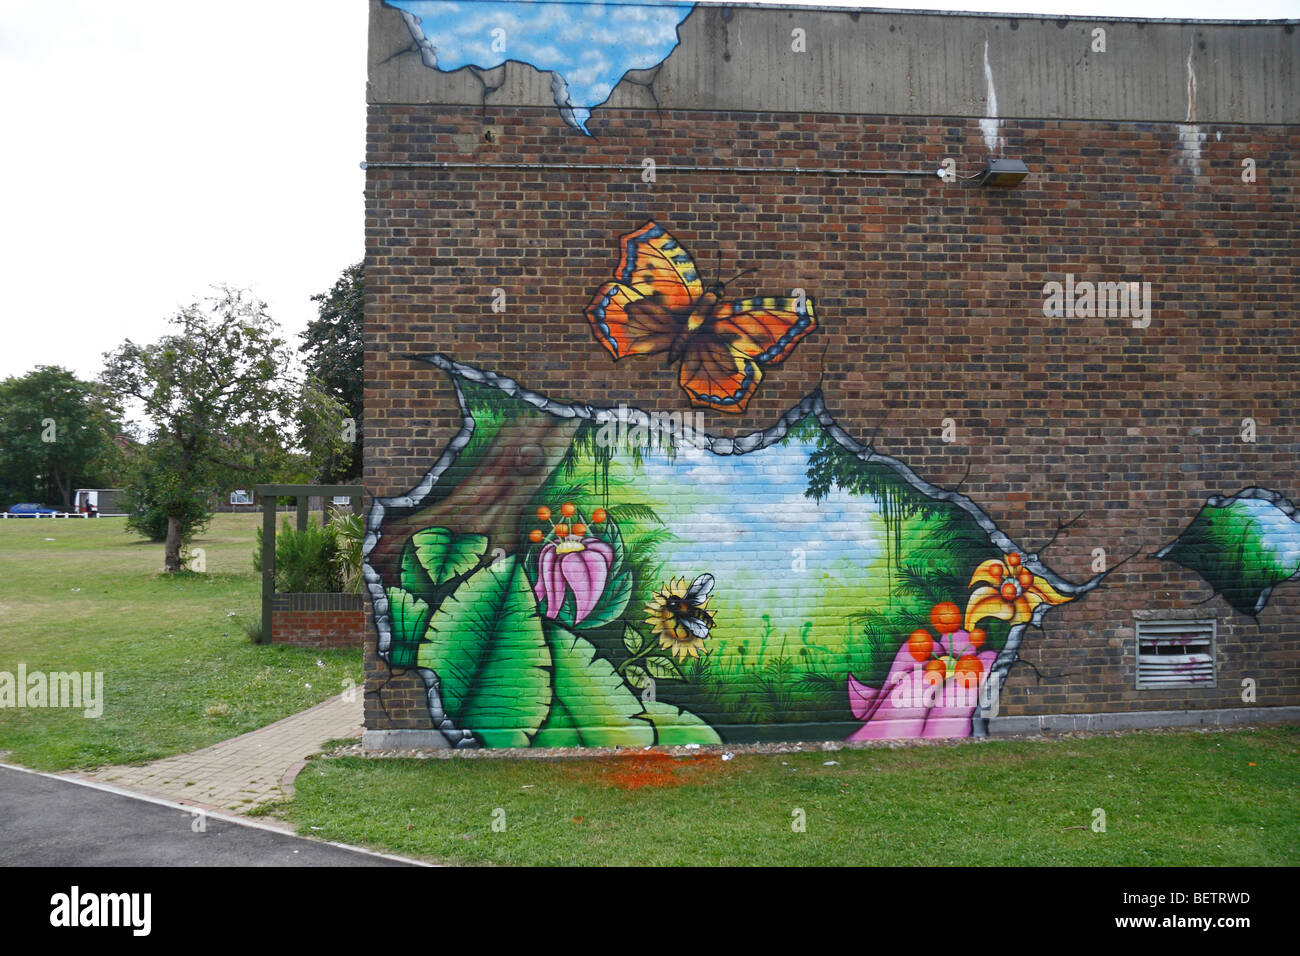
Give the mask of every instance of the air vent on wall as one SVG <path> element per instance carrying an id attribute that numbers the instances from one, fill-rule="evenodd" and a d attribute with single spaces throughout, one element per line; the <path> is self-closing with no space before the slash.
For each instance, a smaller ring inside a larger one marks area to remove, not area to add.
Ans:
<path id="1" fill-rule="evenodd" d="M 1212 620 L 1157 620 L 1136 622 L 1138 647 L 1137 660 L 1137 689 L 1157 689 L 1202 686 L 1215 687 L 1214 653 L 1216 622 Z"/>

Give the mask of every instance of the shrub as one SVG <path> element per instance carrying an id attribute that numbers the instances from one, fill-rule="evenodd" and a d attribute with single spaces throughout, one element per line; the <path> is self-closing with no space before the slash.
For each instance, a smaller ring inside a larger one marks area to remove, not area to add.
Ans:
<path id="1" fill-rule="evenodd" d="M 334 522 L 323 526 L 315 519 L 310 519 L 304 531 L 297 531 L 286 518 L 281 520 L 276 538 L 276 592 L 318 593 L 342 592 L 347 581 L 343 571 L 348 562 L 341 560 L 339 532 Z M 261 574 L 261 528 L 257 528 L 257 548 L 253 553 L 252 568 Z M 360 575 L 360 542 L 357 542 L 357 575 Z M 350 546 L 344 537 L 343 548 Z"/>
<path id="2" fill-rule="evenodd" d="M 360 515 L 340 512 L 335 515 L 329 526 L 334 531 L 337 548 L 336 563 L 341 589 L 348 593 L 360 593 L 363 582 L 362 564 L 363 558 L 364 524 Z"/>

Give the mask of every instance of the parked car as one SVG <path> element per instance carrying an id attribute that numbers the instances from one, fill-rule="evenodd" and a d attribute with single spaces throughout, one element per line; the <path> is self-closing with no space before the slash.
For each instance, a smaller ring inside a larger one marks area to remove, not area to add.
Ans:
<path id="1" fill-rule="evenodd" d="M 37 517 L 43 515 L 55 515 L 60 512 L 40 505 L 35 503 L 19 503 L 11 506 L 8 513 L 12 516 L 21 517 Z"/>

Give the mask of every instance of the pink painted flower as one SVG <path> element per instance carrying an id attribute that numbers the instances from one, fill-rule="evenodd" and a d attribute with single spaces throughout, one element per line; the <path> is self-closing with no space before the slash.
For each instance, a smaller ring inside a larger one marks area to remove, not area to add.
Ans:
<path id="1" fill-rule="evenodd" d="M 847 679 L 850 708 L 855 718 L 864 722 L 864 726 L 850 736 L 848 740 L 961 737 L 970 736 L 972 716 L 979 702 L 979 692 L 989 674 L 997 652 L 978 650 L 965 629 L 935 638 L 933 653 L 927 661 L 918 661 L 908 641 L 902 644 L 883 685 L 879 689 L 863 685 L 850 674 Z"/>
<path id="2" fill-rule="evenodd" d="M 611 546 L 598 538 L 590 536 L 567 535 L 544 545 L 539 554 L 534 592 L 539 602 L 544 602 L 546 617 L 553 619 L 557 617 L 568 593 L 572 592 L 575 604 L 574 624 L 581 622 L 593 609 L 605 588 L 614 553 Z"/>

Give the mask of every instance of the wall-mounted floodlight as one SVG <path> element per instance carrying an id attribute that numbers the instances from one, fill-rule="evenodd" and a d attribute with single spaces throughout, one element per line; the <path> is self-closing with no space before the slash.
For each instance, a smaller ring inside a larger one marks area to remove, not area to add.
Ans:
<path id="1" fill-rule="evenodd" d="M 1028 174 L 1028 168 L 1022 161 L 1014 159 L 991 159 L 978 176 L 974 185 L 983 188 L 987 187 L 1010 188 L 1019 184 Z"/>

